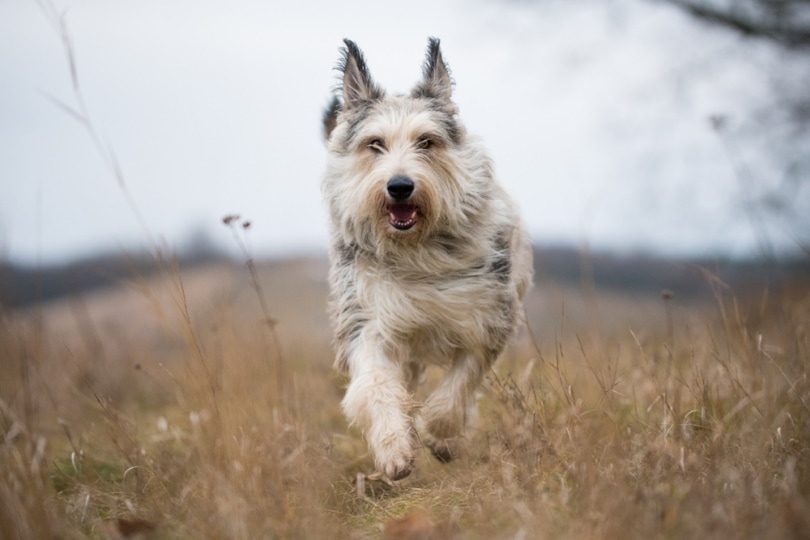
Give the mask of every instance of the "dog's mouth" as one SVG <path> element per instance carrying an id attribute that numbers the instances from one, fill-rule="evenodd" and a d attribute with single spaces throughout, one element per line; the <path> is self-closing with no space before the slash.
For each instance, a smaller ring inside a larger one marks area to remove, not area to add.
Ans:
<path id="1" fill-rule="evenodd" d="M 418 208 L 416 205 L 408 203 L 392 203 L 387 206 L 389 224 L 398 230 L 403 231 L 408 230 L 416 224 L 418 215 Z"/>

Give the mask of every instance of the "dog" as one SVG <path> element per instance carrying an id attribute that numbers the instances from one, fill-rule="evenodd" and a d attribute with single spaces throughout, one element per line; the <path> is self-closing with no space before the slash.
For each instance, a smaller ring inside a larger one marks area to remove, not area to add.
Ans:
<path id="1" fill-rule="evenodd" d="M 451 96 L 454 84 L 436 38 L 430 38 L 422 78 L 408 94 L 389 94 L 372 80 L 363 54 L 355 43 L 345 39 L 338 68 L 343 81 L 323 116 L 323 129 L 329 151 L 322 189 L 330 225 L 330 310 L 336 353 L 335 368 L 351 378 L 341 406 L 349 421 L 361 428 L 378 469 L 394 481 L 410 475 L 420 440 L 440 461 L 447 462 L 457 454 L 459 439 L 474 410 L 476 389 L 522 321 L 521 301 L 533 278 L 531 246 L 515 204 L 495 179 L 492 163 L 478 139 L 465 130 Z M 427 365 L 446 367 L 445 376 L 421 406 L 415 403 L 414 394 Z"/>

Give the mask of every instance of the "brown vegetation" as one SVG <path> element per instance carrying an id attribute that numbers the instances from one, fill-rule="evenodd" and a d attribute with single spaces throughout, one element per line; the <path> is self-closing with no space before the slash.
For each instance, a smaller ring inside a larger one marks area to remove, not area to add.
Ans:
<path id="1" fill-rule="evenodd" d="M 575 288 L 542 281 L 532 292 L 526 306 L 533 336 L 524 330 L 489 379 L 463 457 L 445 466 L 423 452 L 411 477 L 394 485 L 377 476 L 359 434 L 346 426 L 338 407 L 344 382 L 334 374 L 325 305 L 325 262 L 316 259 L 255 266 L 257 285 L 248 270 L 225 263 L 183 271 L 170 265 L 162 274 L 21 311 L 5 311 L 0 329 L 0 538 L 65 537 L 178 537 L 247 538 L 280 537 L 500 538 L 803 537 L 810 528 L 810 383 L 810 283 L 799 282 L 737 298 L 729 288 L 707 276 L 715 296 L 698 299 Z"/>

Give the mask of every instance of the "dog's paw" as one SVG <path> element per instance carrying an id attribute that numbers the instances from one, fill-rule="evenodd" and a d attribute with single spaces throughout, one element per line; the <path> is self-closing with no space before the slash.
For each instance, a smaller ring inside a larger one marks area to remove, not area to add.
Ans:
<path id="1" fill-rule="evenodd" d="M 432 455 L 439 461 L 443 463 L 447 463 L 459 457 L 461 450 L 461 446 L 459 438 L 449 438 L 447 439 L 433 439 L 426 441 L 426 445 L 430 450 Z"/>
<path id="2" fill-rule="evenodd" d="M 423 444 L 430 450 L 432 455 L 440 462 L 447 463 L 459 457 L 461 453 L 462 445 L 461 432 L 464 424 L 463 411 L 460 415 L 458 410 L 445 411 L 444 414 L 437 414 L 436 409 L 429 409 L 417 418 L 416 425 Z"/>
<path id="3" fill-rule="evenodd" d="M 413 457 L 408 457 L 392 462 L 390 462 L 382 466 L 381 469 L 389 479 L 395 481 L 403 479 L 410 475 L 414 468 L 414 461 Z"/>
<path id="4" fill-rule="evenodd" d="M 402 432 L 389 432 L 387 436 L 370 440 L 370 446 L 375 457 L 375 463 L 379 471 L 383 472 L 390 480 L 399 480 L 408 476 L 414 468 L 415 444 L 412 427 Z"/>

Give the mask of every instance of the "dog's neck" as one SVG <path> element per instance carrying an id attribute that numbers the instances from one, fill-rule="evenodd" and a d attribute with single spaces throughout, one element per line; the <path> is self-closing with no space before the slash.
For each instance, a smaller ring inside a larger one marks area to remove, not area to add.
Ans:
<path id="1" fill-rule="evenodd" d="M 462 237 L 456 237 L 444 232 L 430 235 L 422 238 L 417 242 L 400 245 L 395 242 L 374 243 L 368 246 L 358 242 L 338 242 L 337 253 L 344 263 L 355 264 L 359 270 L 392 273 L 403 276 L 428 276 L 449 275 L 481 268 L 492 249 L 492 244 L 497 239 Z"/>

